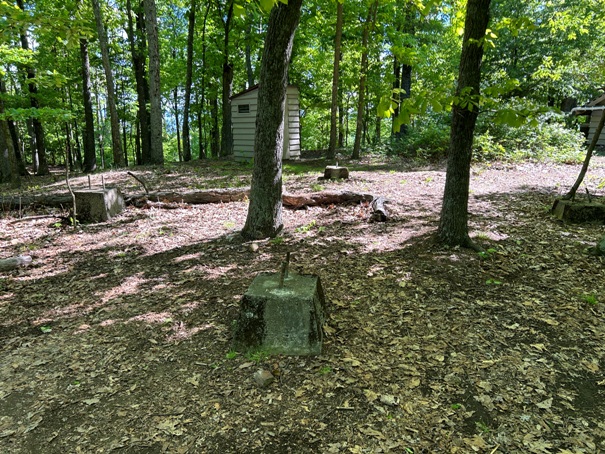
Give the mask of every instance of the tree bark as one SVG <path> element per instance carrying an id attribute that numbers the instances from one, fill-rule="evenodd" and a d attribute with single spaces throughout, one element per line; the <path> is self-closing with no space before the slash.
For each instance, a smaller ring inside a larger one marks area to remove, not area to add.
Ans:
<path id="1" fill-rule="evenodd" d="M 107 103 L 109 110 L 110 123 L 112 140 L 112 150 L 113 162 L 116 167 L 124 167 L 124 158 L 120 134 L 120 126 L 116 103 L 115 87 L 109 54 L 108 41 L 100 6 L 99 0 L 92 0 L 93 8 L 96 24 L 103 65 L 106 78 L 107 98 Z"/>
<path id="2" fill-rule="evenodd" d="M 17 129 L 13 121 L 7 118 L 6 123 L 8 130 L 9 137 L 12 143 L 12 149 L 14 150 L 14 154 L 19 176 L 25 176 L 29 175 L 24 162 L 23 157 L 20 151 L 20 143 Z M 6 85 L 3 79 L 0 78 L 0 95 L 7 95 Z M 2 103 L 2 99 L 0 99 L 0 103 Z"/>
<path id="3" fill-rule="evenodd" d="M 210 100 L 211 126 L 210 136 L 211 146 L 211 157 L 218 157 L 220 150 L 219 121 L 218 116 L 218 103 L 217 94 L 214 94 Z"/>
<path id="4" fill-rule="evenodd" d="M 10 183 L 11 187 L 16 188 L 20 187 L 21 182 L 15 154 L 15 150 L 11 139 L 6 120 L 0 120 L 0 183 Z"/>
<path id="5" fill-rule="evenodd" d="M 164 163 L 163 144 L 162 136 L 163 132 L 163 123 L 161 102 L 160 59 L 157 17 L 155 0 L 144 0 L 145 16 L 145 21 L 149 53 L 149 93 L 151 107 L 150 112 L 150 119 L 151 141 L 150 147 L 151 155 L 151 163 L 161 165 Z"/>
<path id="6" fill-rule="evenodd" d="M 452 112 L 452 121 L 445 187 L 438 234 L 440 241 L 446 245 L 467 247 L 478 249 L 470 239 L 468 232 L 468 203 L 473 135 L 478 113 L 478 104 L 480 92 L 481 67 L 484 39 L 489 19 L 489 11 L 491 0 L 468 0 L 458 82 Z"/>
<path id="7" fill-rule="evenodd" d="M 178 204 L 202 204 L 242 202 L 250 198 L 250 188 L 234 188 L 230 189 L 212 189 L 181 193 L 171 192 L 154 192 L 142 194 L 124 194 L 125 204 L 143 207 L 149 202 L 156 204 L 161 203 L 173 205 Z M 323 206 L 337 204 L 352 204 L 367 203 L 378 201 L 373 207 L 374 212 L 383 207 L 384 199 L 371 194 L 344 191 L 340 192 L 322 192 L 307 194 L 298 194 L 282 193 L 282 206 L 293 209 L 298 209 L 310 206 Z M 8 210 L 30 205 L 53 207 L 64 207 L 71 204 L 73 197 L 69 194 L 48 195 L 15 197 L 0 197 L 0 204 L 4 209 Z"/>
<path id="8" fill-rule="evenodd" d="M 127 0 L 127 10 L 128 24 L 127 31 L 130 47 L 137 94 L 137 121 L 139 128 L 140 141 L 137 138 L 137 147 L 140 142 L 140 152 L 137 155 L 137 163 L 147 164 L 151 163 L 151 151 L 150 146 L 151 140 L 149 124 L 149 114 L 147 106 L 149 99 L 149 87 L 146 74 L 145 56 L 146 48 L 144 19 L 141 9 L 141 4 L 136 12 L 136 23 L 137 27 L 135 32 L 131 13 L 135 13 L 132 9 L 131 4 L 131 0 Z"/>
<path id="9" fill-rule="evenodd" d="M 83 133 L 84 159 L 84 172 L 88 173 L 95 172 L 97 164 L 96 159 L 94 129 L 94 119 L 92 102 L 89 55 L 88 50 L 88 41 L 85 39 L 80 39 L 81 70 L 82 72 L 82 86 L 84 113 L 84 117 L 85 121 Z"/>
<path id="10" fill-rule="evenodd" d="M 208 3 L 206 7 L 202 28 L 202 51 L 201 66 L 202 64 L 201 73 L 201 90 L 199 102 L 198 119 L 198 135 L 199 159 L 203 159 L 207 157 L 207 145 L 205 142 L 205 136 L 203 128 L 204 120 L 203 122 L 204 108 L 206 101 L 206 56 L 207 45 L 206 40 L 206 28 L 207 20 L 210 9 L 210 3 Z"/>
<path id="11" fill-rule="evenodd" d="M 334 58 L 333 69 L 332 88 L 331 111 L 330 138 L 327 155 L 327 160 L 333 160 L 335 156 L 335 151 L 337 143 L 338 125 L 337 121 L 338 103 L 339 81 L 341 53 L 341 43 L 343 23 L 343 4 L 344 0 L 337 0 L 337 19 L 335 33 Z"/>
<path id="12" fill-rule="evenodd" d="M 252 32 L 252 22 L 250 21 L 247 25 L 245 31 L 245 38 L 246 42 L 245 49 L 245 60 L 247 79 L 247 88 L 254 86 L 255 82 L 254 77 L 254 73 L 252 65 L 252 58 L 251 54 L 252 52 L 251 48 Z"/>
<path id="13" fill-rule="evenodd" d="M 233 146 L 231 103 L 232 87 L 234 72 L 233 66 L 229 61 L 229 37 L 233 13 L 233 0 L 229 0 L 229 7 L 223 22 L 224 26 L 223 68 L 222 77 L 222 119 L 221 142 L 221 156 L 228 156 L 232 154 Z"/>
<path id="14" fill-rule="evenodd" d="M 359 159 L 360 157 L 361 142 L 363 133 L 365 105 L 366 86 L 368 65 L 368 44 L 370 31 L 375 20 L 378 4 L 377 0 L 371 4 L 364 27 L 362 37 L 362 57 L 360 65 L 360 78 L 358 94 L 357 117 L 355 139 L 352 156 L 353 159 Z"/>
<path id="15" fill-rule="evenodd" d="M 46 155 L 44 130 L 40 121 L 38 118 L 31 118 L 32 130 L 32 152 L 35 171 L 37 175 L 49 175 L 49 170 Z M 34 68 L 28 65 L 26 68 L 30 106 L 35 109 L 39 109 L 38 91 L 37 86 L 35 81 L 36 75 Z M 22 48 L 27 51 L 29 50 L 29 45 L 27 37 L 24 32 L 20 34 L 20 39 Z M 23 0 L 17 0 L 17 6 L 24 12 Z"/>
<path id="16" fill-rule="evenodd" d="M 193 65 L 193 46 L 195 26 L 196 8 L 196 0 L 191 0 L 189 13 L 188 14 L 188 32 L 187 45 L 186 68 L 186 75 L 184 99 L 183 118 L 183 129 L 182 133 L 183 139 L 183 158 L 186 162 L 192 159 L 190 139 L 189 114 L 190 110 Z"/>
<path id="17" fill-rule="evenodd" d="M 283 227 L 282 218 L 282 162 L 284 131 L 284 116 L 289 65 L 292 49 L 294 35 L 299 22 L 302 0 L 289 0 L 288 4 L 278 3 L 273 8 L 270 14 L 262 61 L 261 63 L 255 136 L 254 157 L 254 164 L 248 213 L 242 235 L 250 240 L 276 236 Z"/>
<path id="18" fill-rule="evenodd" d="M 173 89 L 174 114 L 175 120 L 176 133 L 177 143 L 177 151 L 179 162 L 183 162 L 183 157 L 182 152 L 180 134 L 179 116 L 178 105 L 178 86 Z M 173 56 L 176 58 L 176 55 Z"/>

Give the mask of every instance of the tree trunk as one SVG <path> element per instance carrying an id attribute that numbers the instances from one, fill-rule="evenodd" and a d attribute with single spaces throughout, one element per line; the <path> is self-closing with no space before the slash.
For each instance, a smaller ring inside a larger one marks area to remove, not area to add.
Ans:
<path id="1" fill-rule="evenodd" d="M 201 90 L 199 102 L 198 121 L 198 135 L 199 159 L 203 159 L 207 157 L 207 145 L 205 142 L 205 138 L 203 126 L 204 121 L 203 120 L 204 109 L 206 101 L 206 85 L 205 81 L 206 69 L 206 51 L 207 47 L 206 40 L 206 28 L 207 20 L 210 9 L 210 3 L 208 3 L 205 11 L 202 29 L 202 56 L 201 63 L 202 67 L 201 72 Z"/>
<path id="2" fill-rule="evenodd" d="M 245 31 L 245 37 L 246 41 L 245 50 L 245 60 L 247 79 L 247 88 L 254 86 L 255 82 L 254 77 L 254 73 L 252 65 L 251 47 L 252 31 L 252 22 L 250 21 L 247 25 Z"/>
<path id="3" fill-rule="evenodd" d="M 299 22 L 302 0 L 289 0 L 287 5 L 280 3 L 274 6 L 270 14 L 260 73 L 258 100 L 258 109 L 256 121 L 254 155 L 254 164 L 250 196 L 250 202 L 246 222 L 241 234 L 247 239 L 257 239 L 276 236 L 282 228 L 282 162 L 284 131 L 284 117 L 289 64 L 291 55 L 294 35 Z"/>
<path id="4" fill-rule="evenodd" d="M 16 188 L 20 187 L 20 176 L 15 154 L 15 151 L 6 120 L 0 120 L 0 183 L 10 183 L 11 187 Z M 3 111 L 0 108 L 0 113 Z"/>
<path id="5" fill-rule="evenodd" d="M 221 141 L 221 156 L 228 156 L 232 154 L 233 142 L 231 111 L 231 99 L 233 76 L 234 76 L 233 67 L 230 63 L 224 63 L 223 68 L 222 85 L 222 118 Z"/>
<path id="6" fill-rule="evenodd" d="M 178 103 L 178 87 L 175 87 L 173 91 L 174 112 L 175 120 L 176 133 L 177 143 L 177 151 L 179 162 L 183 162 L 183 157 L 182 152 L 180 134 L 179 116 Z"/>
<path id="7" fill-rule="evenodd" d="M 376 0 L 371 4 L 366 21 L 364 25 L 362 40 L 362 57 L 360 67 L 360 79 L 358 93 L 357 115 L 355 139 L 352 156 L 353 159 L 359 159 L 360 157 L 361 142 L 363 133 L 364 119 L 365 103 L 366 85 L 368 65 L 368 47 L 369 35 L 375 19 L 378 5 L 378 1 Z"/>
<path id="8" fill-rule="evenodd" d="M 75 145 L 74 150 L 74 157 L 76 164 L 78 170 L 82 170 L 83 166 L 83 162 L 82 158 L 80 142 L 79 137 L 79 130 L 78 125 L 77 118 L 73 118 L 73 123 L 70 123 L 70 129 L 73 128 L 74 133 L 73 133 Z M 70 109 L 74 110 L 73 101 L 73 97 L 71 92 L 68 88 L 68 93 Z"/>
<path id="9" fill-rule="evenodd" d="M 26 176 L 30 174 L 27 171 L 23 157 L 20 150 L 20 143 L 16 126 L 11 119 L 6 120 L 6 125 L 8 129 L 9 138 L 12 143 L 12 148 L 14 151 L 14 153 L 19 176 Z M 4 80 L 0 79 L 0 95 L 6 95 L 7 93 L 6 85 Z M 2 101 L 0 98 L 0 104 Z"/>
<path id="10" fill-rule="evenodd" d="M 211 153 L 212 157 L 218 157 L 220 150 L 219 124 L 218 113 L 218 95 L 214 94 L 210 100 L 211 122 L 211 130 L 210 134 L 211 146 Z"/>
<path id="11" fill-rule="evenodd" d="M 6 120 L 0 119 L 0 182 L 1 183 L 9 182 L 13 188 L 19 187 L 21 182 L 19 169 L 17 164 L 16 153 L 8 126 L 8 122 Z M 3 98 L 0 96 L 0 118 L 4 114 L 5 111 Z M 0 78 L 0 85 L 4 88 L 4 82 Z M 3 92 L 7 90 L 0 90 Z"/>
<path id="12" fill-rule="evenodd" d="M 345 145 L 345 110 L 342 99 L 342 95 L 339 91 L 338 119 L 338 148 L 343 148 Z"/>
<path id="13" fill-rule="evenodd" d="M 192 159 L 190 139 L 189 114 L 190 108 L 192 82 L 193 64 L 193 47 L 195 26 L 196 0 L 191 0 L 189 13 L 188 14 L 188 34 L 187 45 L 186 68 L 186 75 L 184 99 L 183 118 L 183 129 L 182 133 L 183 137 L 183 157 L 186 162 Z"/>
<path id="14" fill-rule="evenodd" d="M 33 120 L 28 118 L 26 121 L 26 125 L 29 142 L 31 156 L 32 162 L 32 169 L 34 174 L 38 174 L 39 164 L 38 150 L 37 149 L 36 140 L 34 131 Z"/>
<path id="15" fill-rule="evenodd" d="M 38 118 L 31 119 L 32 130 L 32 154 L 36 154 L 33 160 L 35 162 L 34 167 L 37 175 L 48 175 L 49 171 L 46 156 L 44 132 L 41 122 Z M 39 109 L 38 92 L 37 86 L 35 81 L 36 75 L 34 68 L 28 65 L 26 68 L 30 105 L 33 109 Z M 29 51 L 29 44 L 24 31 L 20 36 L 21 45 L 24 50 Z M 17 0 L 17 6 L 24 12 L 23 0 Z"/>
<path id="16" fill-rule="evenodd" d="M 82 69 L 82 86 L 84 113 L 85 123 L 83 133 L 84 157 L 84 172 L 89 173 L 94 172 L 96 168 L 95 138 L 94 135 L 94 120 L 92 102 L 89 56 L 88 49 L 88 41 L 85 39 L 80 39 L 81 71 Z"/>
<path id="17" fill-rule="evenodd" d="M 149 53 L 149 93 L 151 107 L 150 112 L 150 119 L 151 141 L 150 147 L 151 155 L 151 163 L 160 165 L 164 164 L 162 133 L 163 135 L 161 97 L 160 72 L 160 57 L 156 7 L 155 0 L 144 0 L 145 16 L 145 21 Z"/>
<path id="18" fill-rule="evenodd" d="M 222 119 L 221 142 L 221 156 L 228 156 L 232 154 L 233 147 L 233 143 L 231 105 L 232 86 L 234 73 L 233 65 L 229 61 L 229 37 L 233 13 L 233 0 L 230 0 L 228 11 L 224 20 L 224 43 L 223 54 L 224 58 L 223 62 L 222 83 Z"/>
<path id="19" fill-rule="evenodd" d="M 483 40 L 489 19 L 489 9 L 491 0 L 468 0 L 457 89 L 452 111 L 452 121 L 445 187 L 438 236 L 441 242 L 450 246 L 460 246 L 478 249 L 472 242 L 468 234 L 468 202 L 473 135 L 478 113 L 478 106 L 480 93 L 481 65 L 483 54 Z"/>
<path id="20" fill-rule="evenodd" d="M 392 86 L 393 90 L 393 97 L 395 101 L 395 105 L 394 110 L 392 117 L 391 136 L 393 139 L 398 140 L 401 138 L 401 128 L 397 129 L 397 124 L 395 120 L 399 115 L 400 109 L 399 103 L 401 98 L 399 91 L 401 87 L 401 64 L 398 58 L 394 54 L 393 61 L 393 74 L 394 78 Z"/>
<path id="21" fill-rule="evenodd" d="M 333 72 L 332 87 L 331 110 L 330 138 L 327 155 L 327 160 L 333 160 L 335 156 L 335 151 L 337 143 L 338 125 L 337 121 L 338 101 L 340 67 L 341 53 L 341 43 L 343 23 L 343 1 L 337 0 L 337 18 L 335 36 Z"/>
<path id="22" fill-rule="evenodd" d="M 563 198 L 565 200 L 573 199 L 587 172 L 590 161 L 593 153 L 597 145 L 604 127 L 605 125 L 605 111 L 602 111 L 600 121 L 596 129 L 592 140 L 587 150 L 583 165 L 579 174 L 576 181 L 570 190 Z"/>
<path id="23" fill-rule="evenodd" d="M 140 151 L 137 154 L 137 164 L 147 164 L 151 163 L 151 150 L 150 146 L 151 140 L 149 124 L 149 113 L 147 107 L 149 99 L 149 87 L 146 75 L 145 56 L 146 48 L 144 18 L 141 9 L 141 4 L 136 12 L 136 22 L 137 28 L 135 33 L 132 17 L 133 11 L 131 5 L 131 0 L 127 0 L 127 10 L 128 24 L 127 31 L 130 47 L 137 94 L 137 114 L 138 134 L 137 145 L 134 147 Z"/>
<path id="24" fill-rule="evenodd" d="M 103 65 L 106 78 L 107 92 L 107 101 L 109 112 L 112 141 L 112 153 L 114 166 L 120 167 L 124 167 L 124 159 L 120 134 L 120 127 L 118 114 L 116 104 L 115 86 L 110 62 L 107 36 L 100 8 L 99 0 L 92 0 L 93 9 L 96 23 L 97 31 L 102 58 Z"/>

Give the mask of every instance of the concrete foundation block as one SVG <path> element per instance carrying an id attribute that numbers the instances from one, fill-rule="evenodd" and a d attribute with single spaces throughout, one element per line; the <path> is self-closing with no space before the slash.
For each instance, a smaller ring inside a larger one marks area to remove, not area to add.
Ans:
<path id="1" fill-rule="evenodd" d="M 322 350 L 323 334 L 322 328 L 325 320 L 325 299 L 319 277 L 312 275 L 299 275 L 292 273 L 284 280 L 284 285 L 280 288 L 280 273 L 262 273 L 257 276 L 243 297 L 240 306 L 240 312 L 234 336 L 234 349 L 246 351 L 260 350 L 275 354 L 296 355 L 320 355 Z"/>
<path id="2" fill-rule="evenodd" d="M 79 220 L 87 222 L 105 222 L 123 211 L 125 206 L 123 197 L 118 188 L 105 188 L 104 190 L 92 189 L 74 191 L 77 209 L 77 216 Z"/>
<path id="3" fill-rule="evenodd" d="M 326 166 L 324 173 L 323 179 L 329 180 L 338 179 L 349 179 L 349 172 L 348 168 L 340 166 Z"/>

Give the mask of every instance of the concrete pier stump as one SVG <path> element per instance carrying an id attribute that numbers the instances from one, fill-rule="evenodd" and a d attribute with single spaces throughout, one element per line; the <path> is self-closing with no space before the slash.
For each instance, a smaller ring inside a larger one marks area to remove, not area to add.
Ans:
<path id="1" fill-rule="evenodd" d="M 73 191 L 76 199 L 77 215 L 78 219 L 87 222 L 105 222 L 123 211 L 125 206 L 123 197 L 118 188 L 106 188 L 104 189 L 90 189 Z"/>
<path id="2" fill-rule="evenodd" d="M 285 278 L 278 273 L 261 273 L 256 277 L 241 301 L 239 317 L 234 336 L 234 349 L 248 351 L 260 350 L 275 354 L 296 355 L 320 355 L 322 350 L 323 333 L 322 328 L 324 322 L 325 300 L 319 277 L 314 275 L 299 275 L 291 273 Z M 280 279 L 283 279 L 283 286 L 280 286 Z"/>

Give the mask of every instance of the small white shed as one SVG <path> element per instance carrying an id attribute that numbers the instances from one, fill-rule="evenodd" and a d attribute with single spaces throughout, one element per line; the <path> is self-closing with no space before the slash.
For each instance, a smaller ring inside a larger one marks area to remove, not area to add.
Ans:
<path id="1" fill-rule="evenodd" d="M 605 111 L 605 94 L 604 94 L 582 107 L 577 107 L 571 110 L 577 115 L 583 115 L 587 116 L 587 122 L 580 127 L 582 132 L 586 133 L 588 144 L 592 141 L 601 118 Z M 605 145 L 605 130 L 603 130 L 596 144 L 601 146 Z"/>
<path id="2" fill-rule="evenodd" d="M 235 159 L 241 161 L 252 160 L 254 152 L 254 142 L 257 108 L 258 84 L 248 89 L 231 97 L 233 140 L 233 150 Z M 300 159 L 300 121 L 299 92 L 297 86 L 289 85 L 287 91 L 284 131 L 284 140 L 283 159 Z"/>

